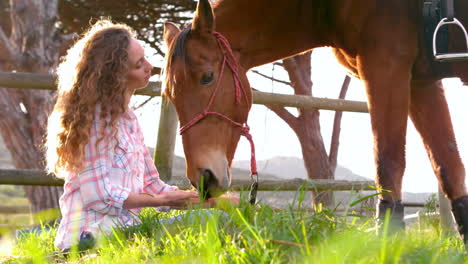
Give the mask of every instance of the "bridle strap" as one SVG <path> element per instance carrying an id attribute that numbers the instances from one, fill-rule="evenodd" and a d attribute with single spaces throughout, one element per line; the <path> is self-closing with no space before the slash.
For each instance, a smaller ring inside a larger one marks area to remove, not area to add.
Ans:
<path id="1" fill-rule="evenodd" d="M 241 82 L 238 71 L 237 63 L 229 43 L 225 37 L 218 32 L 214 32 L 213 34 L 216 38 L 218 44 L 223 54 L 223 61 L 222 61 L 220 73 L 216 82 L 215 90 L 213 92 L 205 109 L 180 128 L 179 133 L 181 135 L 196 124 L 209 115 L 215 115 L 229 122 L 233 125 L 239 127 L 241 131 L 241 135 L 245 137 L 249 141 L 251 148 L 251 175 L 253 183 L 251 188 L 250 199 L 250 203 L 254 204 L 256 199 L 256 195 L 258 187 L 258 176 L 256 163 L 255 150 L 253 139 L 250 133 L 250 129 L 246 122 L 242 123 L 235 121 L 229 117 L 221 113 L 215 112 L 210 110 L 214 102 L 214 100 L 220 88 L 221 79 L 225 69 L 226 63 L 232 72 L 235 89 L 235 99 L 237 104 L 239 104 L 241 99 L 241 92 L 244 96 L 244 99 L 248 102 L 247 95 Z"/>

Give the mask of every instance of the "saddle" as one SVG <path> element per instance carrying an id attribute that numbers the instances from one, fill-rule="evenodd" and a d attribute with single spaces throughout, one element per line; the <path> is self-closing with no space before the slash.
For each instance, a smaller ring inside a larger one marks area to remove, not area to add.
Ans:
<path id="1" fill-rule="evenodd" d="M 454 17 L 454 7 L 453 0 L 423 0 L 423 7 L 424 31 L 424 37 L 427 49 L 428 50 L 432 50 L 433 60 L 439 62 L 450 62 L 464 60 L 468 60 L 468 35 L 466 30 L 462 23 Z M 449 37 L 449 27 L 457 27 L 464 33 L 466 44 L 464 52 L 458 52 L 454 53 L 448 51 Z"/>

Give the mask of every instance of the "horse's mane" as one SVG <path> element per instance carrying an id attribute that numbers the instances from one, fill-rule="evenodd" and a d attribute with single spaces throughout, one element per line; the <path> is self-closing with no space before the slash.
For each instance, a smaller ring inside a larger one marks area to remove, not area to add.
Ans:
<path id="1" fill-rule="evenodd" d="M 186 25 L 184 29 L 179 32 L 175 37 L 175 40 L 168 46 L 168 50 L 166 54 L 166 64 L 164 68 L 164 82 L 162 94 L 170 98 L 174 95 L 173 85 L 175 82 L 175 71 L 173 65 L 173 63 L 178 56 L 184 63 L 185 66 L 186 60 L 186 41 L 191 29 L 190 25 Z"/>
<path id="2" fill-rule="evenodd" d="M 174 41 L 169 46 L 166 55 L 166 64 L 164 68 L 164 75 L 163 79 L 164 81 L 162 94 L 170 98 L 173 98 L 175 92 L 173 88 L 176 81 L 175 70 L 173 63 L 174 63 L 176 58 L 180 58 L 184 66 L 188 63 L 186 53 L 186 42 L 190 32 L 191 24 L 186 24 L 183 29 L 174 37 Z M 334 6 L 335 4 L 328 0 L 316 0 L 312 3 L 307 3 L 308 0 L 301 0 L 297 7 L 298 8 L 304 5 L 312 5 L 313 14 L 310 19 L 310 24 L 321 25 L 320 30 L 314 34 L 327 36 L 336 32 L 336 22 L 334 10 Z M 219 0 L 211 4 L 215 9 L 224 5 L 235 5 L 239 3 L 222 0 Z M 183 72 L 185 73 L 185 67 Z"/>

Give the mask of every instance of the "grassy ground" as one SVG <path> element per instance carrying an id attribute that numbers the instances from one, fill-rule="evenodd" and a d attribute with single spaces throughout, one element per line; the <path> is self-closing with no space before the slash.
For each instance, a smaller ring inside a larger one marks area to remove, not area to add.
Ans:
<path id="1" fill-rule="evenodd" d="M 18 186 L 4 185 L 0 185 L 0 205 L 5 206 L 24 207 L 28 207 L 28 201 L 26 197 L 24 192 L 23 187 Z M 4 214 L 0 213 L 0 239 L 4 233 L 8 231 L 7 229 L 12 227 L 19 226 L 26 226 L 30 224 L 32 220 L 29 214 Z"/>
<path id="2" fill-rule="evenodd" d="M 4 206 L 24 206 L 28 205 L 28 202 L 26 197 L 22 186 L 2 185 L 0 185 L 0 204 Z"/>
<path id="3" fill-rule="evenodd" d="M 24 193 L 23 187 L 19 186 L 5 185 L 0 185 L 0 205 L 5 206 L 19 206 L 28 207 L 28 201 Z M 0 213 L 0 239 L 7 230 L 5 229 L 9 226 L 23 226 L 31 224 L 31 218 L 29 214 L 14 214 L 16 215 L 8 214 L 4 214 Z"/>
<path id="4" fill-rule="evenodd" d="M 220 207 L 230 215 L 226 217 L 212 215 L 208 217 L 189 211 L 190 217 L 184 217 L 180 224 L 161 225 L 159 220 L 170 217 L 181 212 L 162 213 L 149 209 L 144 210 L 140 215 L 144 225 L 130 229 L 118 229 L 99 240 L 99 249 L 94 249 L 78 255 L 76 251 L 66 258 L 54 252 L 53 240 L 56 230 L 25 236 L 16 242 L 9 240 L 0 245 L 0 263 L 59 263 L 67 261 L 81 263 L 264 263 L 467 263 L 468 259 L 461 241 L 457 236 L 444 236 L 436 224 L 435 230 L 427 225 L 408 227 L 406 232 L 394 235 L 376 234 L 372 219 L 353 215 L 351 211 L 346 215 L 337 215 L 333 210 L 325 210 L 312 214 L 307 210 L 302 210 L 297 204 L 289 209 L 275 210 L 268 206 L 252 207 L 244 203 L 238 208 L 232 208 L 226 205 Z"/>

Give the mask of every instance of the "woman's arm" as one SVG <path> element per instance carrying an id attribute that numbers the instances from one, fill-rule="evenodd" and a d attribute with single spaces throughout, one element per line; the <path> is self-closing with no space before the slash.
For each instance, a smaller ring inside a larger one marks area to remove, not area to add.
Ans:
<path id="1" fill-rule="evenodd" d="M 153 195 L 158 195 L 162 193 L 178 190 L 176 186 L 169 185 L 164 182 L 159 178 L 159 174 L 154 164 L 154 162 L 147 148 L 144 144 L 144 140 L 142 135 L 140 135 L 141 139 L 141 143 L 143 148 L 143 152 L 145 169 L 143 178 L 144 182 L 143 192 Z M 141 134 L 140 128 L 137 133 Z"/>
<path id="2" fill-rule="evenodd" d="M 123 207 L 124 209 L 128 209 L 144 207 L 150 207 L 169 206 L 175 208 L 186 208 L 192 204 L 196 204 L 200 203 L 198 193 L 191 191 L 186 191 L 176 190 L 174 191 L 167 192 L 154 196 L 147 194 L 130 193 L 125 201 L 124 200 Z"/>
<path id="3" fill-rule="evenodd" d="M 232 194 L 226 194 L 216 198 L 211 198 L 202 203 L 200 201 L 198 193 L 194 191 L 187 191 L 176 190 L 176 191 L 168 192 L 155 196 L 150 195 L 152 194 L 144 194 L 130 193 L 127 199 L 123 203 L 123 209 L 129 209 L 145 207 L 151 207 L 168 206 L 174 209 L 186 209 L 195 204 L 208 208 L 212 207 L 223 206 L 223 204 L 229 204 L 232 206 L 239 206 L 239 197 Z"/>

